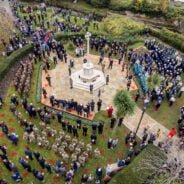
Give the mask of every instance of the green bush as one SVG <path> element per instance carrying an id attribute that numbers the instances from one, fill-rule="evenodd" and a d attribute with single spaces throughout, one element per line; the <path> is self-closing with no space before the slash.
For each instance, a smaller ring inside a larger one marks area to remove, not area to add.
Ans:
<path id="1" fill-rule="evenodd" d="M 156 171 L 163 163 L 166 159 L 166 157 L 161 150 L 157 147 L 153 145 L 149 145 L 136 157 L 135 157 L 133 161 L 128 166 L 123 169 L 113 177 L 109 184 L 140 184 L 144 183 L 146 179 Z"/>
<path id="2" fill-rule="evenodd" d="M 184 52 L 184 36 L 180 34 L 170 31 L 166 29 L 159 30 L 157 29 L 150 28 L 150 32 L 152 36 L 156 37 L 162 41 L 181 51 Z"/>
<path id="3" fill-rule="evenodd" d="M 33 51 L 33 45 L 29 44 L 30 45 L 27 45 L 24 47 L 16 51 L 9 56 L 0 60 L 0 81 L 4 78 L 7 73 L 14 64 L 26 56 L 32 51 Z"/>
<path id="4" fill-rule="evenodd" d="M 69 40 L 73 37 L 84 37 L 84 33 L 66 33 L 58 32 L 60 33 L 56 33 L 54 36 L 54 39 L 58 41 L 62 41 L 60 40 L 64 41 Z"/>
<path id="5" fill-rule="evenodd" d="M 115 16 L 108 17 L 103 20 L 103 22 L 101 22 L 103 31 L 109 35 L 123 35 L 128 33 L 128 35 L 133 35 L 142 33 L 144 29 L 144 24 L 138 23 L 129 18 L 123 16 L 117 15 Z"/>
<path id="6" fill-rule="evenodd" d="M 96 7 L 108 7 L 110 3 L 111 0 L 90 0 L 90 4 L 91 4 Z"/>

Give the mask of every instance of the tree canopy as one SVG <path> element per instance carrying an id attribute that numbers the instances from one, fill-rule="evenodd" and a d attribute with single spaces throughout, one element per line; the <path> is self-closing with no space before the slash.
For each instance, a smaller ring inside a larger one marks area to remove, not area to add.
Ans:
<path id="1" fill-rule="evenodd" d="M 134 113 L 134 110 L 136 105 L 131 96 L 129 92 L 125 90 L 120 90 L 119 92 L 118 90 L 114 98 L 114 104 L 117 110 L 116 115 L 117 113 L 117 117 L 122 118 L 123 118 L 127 115 L 130 115 Z"/>

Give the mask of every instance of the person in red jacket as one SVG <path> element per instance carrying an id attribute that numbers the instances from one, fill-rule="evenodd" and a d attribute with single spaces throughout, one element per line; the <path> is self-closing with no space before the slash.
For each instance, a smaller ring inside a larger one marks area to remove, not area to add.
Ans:
<path id="1" fill-rule="evenodd" d="M 177 132 L 176 132 L 175 128 L 172 128 L 169 132 L 168 137 L 172 138 L 172 137 L 176 135 Z"/>
<path id="2" fill-rule="evenodd" d="M 113 110 L 112 106 L 111 106 L 107 108 L 108 117 L 112 117 Z"/>

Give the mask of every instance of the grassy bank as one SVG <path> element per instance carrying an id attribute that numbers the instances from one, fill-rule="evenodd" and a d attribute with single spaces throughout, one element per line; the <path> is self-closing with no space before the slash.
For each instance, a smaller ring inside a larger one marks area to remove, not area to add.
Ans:
<path id="1" fill-rule="evenodd" d="M 123 169 L 117 174 L 114 177 L 109 183 L 110 184 L 141 184 L 152 174 L 162 165 L 166 158 L 162 152 L 158 148 L 153 145 L 150 145 L 144 149 L 132 162 L 132 163 Z"/>

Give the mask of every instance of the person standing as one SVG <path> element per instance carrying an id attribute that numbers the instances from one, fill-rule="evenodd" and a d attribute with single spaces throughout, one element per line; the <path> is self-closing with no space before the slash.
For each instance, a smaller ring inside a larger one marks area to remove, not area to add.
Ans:
<path id="1" fill-rule="evenodd" d="M 31 150 L 28 148 L 25 150 L 25 154 L 29 159 L 33 160 L 33 156 L 31 155 L 33 155 Z"/>
<path id="2" fill-rule="evenodd" d="M 178 96 L 179 98 L 183 96 L 182 95 L 184 92 L 184 87 L 183 85 L 180 89 Z"/>
<path id="3" fill-rule="evenodd" d="M 176 99 L 175 98 L 173 94 L 169 100 L 169 106 L 172 106 Z"/>
<path id="4" fill-rule="evenodd" d="M 95 107 L 95 103 L 93 99 L 92 98 L 90 105 L 92 113 L 93 112 Z"/>
<path id="5" fill-rule="evenodd" d="M 107 108 L 107 111 L 108 117 L 112 117 L 113 111 L 113 107 L 111 106 Z"/>
<path id="6" fill-rule="evenodd" d="M 114 127 L 116 120 L 117 119 L 113 118 L 110 120 L 110 127 L 111 129 L 114 128 Z"/>
<path id="7" fill-rule="evenodd" d="M 113 65 L 113 59 L 111 58 L 110 57 L 108 69 L 112 69 Z"/>
<path id="8" fill-rule="evenodd" d="M 106 77 L 106 85 L 108 85 L 109 81 L 109 73 Z"/>
<path id="9" fill-rule="evenodd" d="M 83 136 L 87 136 L 88 129 L 86 125 L 84 125 L 82 129 L 83 129 Z"/>
<path id="10" fill-rule="evenodd" d="M 101 89 L 98 90 L 98 95 L 97 95 L 99 99 L 101 96 Z"/>
<path id="11" fill-rule="evenodd" d="M 135 98 L 135 102 L 137 102 L 140 97 L 140 92 L 141 91 L 137 90 Z"/>
<path id="12" fill-rule="evenodd" d="M 58 62 L 57 61 L 57 56 L 54 56 L 53 59 L 55 66 Z"/>
<path id="13" fill-rule="evenodd" d="M 102 68 L 102 72 L 105 73 L 105 62 L 102 62 L 101 66 Z"/>
<path id="14" fill-rule="evenodd" d="M 71 66 L 69 64 L 68 68 L 69 76 L 71 76 Z"/>
<path id="15" fill-rule="evenodd" d="M 50 87 L 51 87 L 51 78 L 49 74 L 46 76 L 46 79 Z"/>
<path id="16" fill-rule="evenodd" d="M 100 111 L 101 109 L 102 104 L 102 100 L 100 98 L 97 103 L 97 110 Z"/>
<path id="17" fill-rule="evenodd" d="M 70 81 L 70 89 L 74 88 L 73 87 L 73 81 L 71 77 L 70 77 L 69 81 L 70 79 L 69 83 Z"/>
<path id="18" fill-rule="evenodd" d="M 62 112 L 58 112 L 60 113 L 57 113 L 57 119 L 59 123 L 62 123 L 62 119 L 63 117 Z"/>
<path id="19" fill-rule="evenodd" d="M 90 87 L 90 94 L 93 94 L 93 84 L 90 84 L 89 89 Z"/>
<path id="20" fill-rule="evenodd" d="M 47 92 L 45 88 L 42 88 L 42 93 L 45 99 L 47 98 Z"/>
<path id="21" fill-rule="evenodd" d="M 103 129 L 104 125 L 101 121 L 98 126 L 98 134 L 103 134 Z"/>
<path id="22" fill-rule="evenodd" d="M 102 64 L 103 60 L 103 57 L 101 55 L 98 63 L 98 64 Z"/>
<path id="23" fill-rule="evenodd" d="M 127 89 L 129 92 L 131 84 L 131 79 L 128 79 L 127 84 Z"/>

